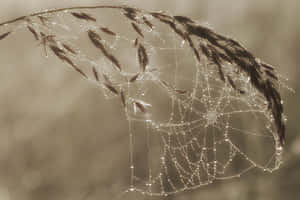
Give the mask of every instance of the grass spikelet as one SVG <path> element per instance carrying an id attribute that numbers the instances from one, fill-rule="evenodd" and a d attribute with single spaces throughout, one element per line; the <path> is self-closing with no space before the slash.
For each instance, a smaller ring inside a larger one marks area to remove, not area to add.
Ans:
<path id="1" fill-rule="evenodd" d="M 133 21 L 136 21 L 136 17 L 137 13 L 136 9 L 128 7 L 124 7 L 123 10 L 125 11 L 124 14 L 127 18 Z"/>
<path id="2" fill-rule="evenodd" d="M 265 73 L 270 77 L 276 80 L 278 80 L 278 78 L 275 74 L 268 70 L 265 70 Z"/>
<path id="3" fill-rule="evenodd" d="M 148 56 L 146 50 L 144 46 L 140 44 L 137 51 L 138 51 L 138 58 L 139 64 L 141 68 L 141 69 L 144 73 L 146 69 L 146 67 L 149 63 L 149 61 Z"/>
<path id="4" fill-rule="evenodd" d="M 133 28 L 140 36 L 144 38 L 144 36 L 141 30 L 136 23 L 132 22 L 131 24 Z"/>
<path id="5" fill-rule="evenodd" d="M 244 94 L 246 92 L 238 88 L 237 87 L 234 82 L 230 76 L 227 76 L 228 81 L 232 88 L 237 91 L 241 94 Z"/>
<path id="6" fill-rule="evenodd" d="M 115 88 L 111 85 L 107 83 L 104 83 L 105 87 L 115 94 L 118 95 L 119 93 L 116 88 Z"/>
<path id="7" fill-rule="evenodd" d="M 145 106 L 141 103 L 137 101 L 134 102 L 134 103 L 139 109 L 142 113 L 146 113 L 147 110 L 146 110 Z"/>
<path id="8" fill-rule="evenodd" d="M 174 16 L 174 19 L 179 22 L 184 24 L 187 23 L 194 23 L 194 21 L 189 18 L 185 16 Z"/>
<path id="9" fill-rule="evenodd" d="M 75 55 L 77 54 L 75 50 L 74 50 L 68 45 L 64 43 L 63 44 L 62 43 L 63 47 L 71 53 Z"/>
<path id="10" fill-rule="evenodd" d="M 130 83 L 131 81 L 131 83 L 136 81 L 139 76 L 139 73 L 135 75 L 129 80 Z"/>
<path id="11" fill-rule="evenodd" d="M 121 66 L 119 62 L 116 58 L 117 57 L 115 57 L 106 50 L 104 46 L 101 42 L 101 37 L 95 32 L 91 30 L 88 30 L 88 34 L 89 38 L 96 48 L 100 49 L 106 58 L 108 59 L 117 67 L 120 72 L 121 70 Z"/>
<path id="12" fill-rule="evenodd" d="M 120 93 L 121 101 L 124 107 L 126 107 L 126 100 L 125 95 L 123 90 L 122 89 Z"/>
<path id="13" fill-rule="evenodd" d="M 54 45 L 50 45 L 50 48 L 55 55 L 61 60 L 68 63 L 70 65 L 78 72 L 83 76 L 86 78 L 88 78 L 86 74 L 73 63 L 71 59 L 66 56 L 64 51 L 58 47 Z"/>
<path id="14" fill-rule="evenodd" d="M 174 20 L 173 19 L 173 18 L 160 12 L 154 12 L 150 13 L 153 17 L 161 21 L 161 22 L 168 23 Z"/>
<path id="15" fill-rule="evenodd" d="M 34 28 L 28 25 L 27 27 L 28 29 L 33 35 L 36 40 L 39 40 L 39 36 L 37 32 L 36 32 Z"/>
<path id="16" fill-rule="evenodd" d="M 116 36 L 116 35 L 117 34 L 109 29 L 110 28 L 104 27 L 99 28 L 102 29 L 100 30 L 109 35 Z"/>
<path id="17" fill-rule="evenodd" d="M 213 51 L 212 54 L 212 61 L 217 65 L 218 69 L 219 75 L 222 81 L 225 82 L 225 79 L 224 74 L 222 69 L 222 65 L 221 65 L 218 53 Z"/>
<path id="18" fill-rule="evenodd" d="M 10 31 L 3 34 L 0 35 L 0 40 L 1 40 L 7 37 L 11 32 Z"/>
<path id="19" fill-rule="evenodd" d="M 93 73 L 96 80 L 97 81 L 99 82 L 99 76 L 97 71 L 95 67 L 92 67 Z"/>
<path id="20" fill-rule="evenodd" d="M 139 42 L 138 38 L 136 38 L 134 42 L 134 47 L 138 47 L 137 46 Z"/>
<path id="21" fill-rule="evenodd" d="M 112 83 L 109 78 L 106 74 L 103 74 L 104 81 L 109 84 L 112 85 Z"/>
<path id="22" fill-rule="evenodd" d="M 116 58 L 116 57 L 110 54 L 106 55 L 105 56 L 119 69 L 117 70 L 121 71 L 121 66 L 119 62 Z"/>
<path id="23" fill-rule="evenodd" d="M 182 95 L 187 93 L 187 91 L 186 90 L 176 89 L 174 91 L 179 94 L 183 94 Z"/>
<path id="24" fill-rule="evenodd" d="M 274 68 L 274 67 L 270 65 L 265 63 L 261 63 L 261 66 L 269 70 L 272 70 L 273 72 Z"/>
<path id="25" fill-rule="evenodd" d="M 44 26 L 46 26 L 46 22 L 48 21 L 48 18 L 43 16 L 38 16 L 39 19 Z"/>
<path id="26" fill-rule="evenodd" d="M 102 40 L 100 36 L 100 35 L 95 32 L 91 30 L 88 30 L 88 34 L 89 38 L 94 45 L 96 47 L 103 51 L 104 50 L 104 46 L 103 45 L 100 41 Z"/>
<path id="27" fill-rule="evenodd" d="M 144 23 L 151 29 L 153 29 L 153 25 L 144 15 L 143 18 L 142 18 Z"/>
<path id="28" fill-rule="evenodd" d="M 75 12 L 71 12 L 71 14 L 75 17 L 79 19 L 82 19 L 88 21 L 92 21 L 96 22 L 96 19 L 90 15 L 86 13 L 83 12 L 79 13 Z"/>

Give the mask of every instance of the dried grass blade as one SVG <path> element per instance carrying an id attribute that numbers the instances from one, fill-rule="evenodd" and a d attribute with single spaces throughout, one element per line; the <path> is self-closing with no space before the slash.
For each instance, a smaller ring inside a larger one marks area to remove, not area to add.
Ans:
<path id="1" fill-rule="evenodd" d="M 277 133 L 279 137 L 281 145 L 283 146 L 285 143 L 285 125 L 282 120 L 283 106 L 282 106 L 280 94 L 278 92 L 274 87 L 271 81 L 267 80 L 266 82 L 265 91 L 266 98 L 267 98 L 269 102 L 269 106 L 272 111 L 277 129 Z"/>
<path id="2" fill-rule="evenodd" d="M 107 51 L 104 46 L 101 42 L 101 37 L 95 32 L 91 30 L 89 30 L 88 33 L 89 38 L 96 48 L 100 49 L 106 58 L 108 58 L 121 72 L 121 66 L 119 62 L 114 56 L 107 52 Z"/>
<path id="3" fill-rule="evenodd" d="M 207 58 L 208 60 L 211 56 L 210 51 L 208 49 L 205 45 L 201 44 L 199 45 L 200 47 L 203 54 L 204 52 L 204 54 Z"/>
<path id="4" fill-rule="evenodd" d="M 88 79 L 88 76 L 80 69 L 75 65 L 74 66 L 72 65 L 77 72 L 78 72 L 86 78 Z"/>
<path id="5" fill-rule="evenodd" d="M 177 89 L 173 90 L 177 93 L 182 94 L 186 94 L 188 92 L 185 90 Z"/>
<path id="6" fill-rule="evenodd" d="M 174 16 L 175 20 L 176 20 L 181 23 L 185 24 L 188 23 L 194 23 L 194 21 L 189 18 L 185 16 Z"/>
<path id="7" fill-rule="evenodd" d="M 94 46 L 98 48 L 102 51 L 105 51 L 105 49 L 103 45 L 100 41 L 102 40 L 100 36 L 100 35 L 95 32 L 91 30 L 88 30 L 88 34 L 89 38 L 94 45 Z"/>
<path id="8" fill-rule="evenodd" d="M 90 15 L 86 13 L 83 12 L 79 13 L 75 12 L 71 12 L 71 14 L 75 17 L 79 19 L 87 20 L 88 21 L 92 21 L 96 22 L 96 19 Z"/>
<path id="9" fill-rule="evenodd" d="M 187 34 L 185 30 L 183 31 L 178 28 L 174 22 L 174 18 L 171 17 L 167 15 L 165 15 L 161 13 L 151 13 L 153 17 L 157 18 L 159 20 L 164 23 L 168 24 L 171 28 L 176 33 L 184 40 L 186 40 Z"/>
<path id="10" fill-rule="evenodd" d="M 184 40 L 188 39 L 187 38 L 187 34 L 181 30 L 177 28 L 175 24 L 172 22 L 167 22 L 168 25 L 169 23 L 169 25 L 174 31 L 176 33 Z"/>
<path id="11" fill-rule="evenodd" d="M 157 12 L 154 12 L 150 13 L 153 17 L 161 21 L 161 22 L 168 23 L 172 21 L 173 19 L 173 18 L 169 16 L 162 13 Z"/>
<path id="12" fill-rule="evenodd" d="M 121 99 L 121 101 L 124 107 L 126 107 L 126 100 L 125 95 L 122 89 L 120 93 Z"/>
<path id="13" fill-rule="evenodd" d="M 186 34 L 186 36 L 185 37 L 189 44 L 189 45 L 193 51 L 195 56 L 197 57 L 195 58 L 199 61 L 197 62 L 200 62 L 200 56 L 198 50 L 196 49 L 194 44 L 190 37 Z"/>
<path id="14" fill-rule="evenodd" d="M 169 90 L 172 89 L 173 89 L 170 85 L 170 84 L 163 80 L 161 80 L 160 83 Z"/>
<path id="15" fill-rule="evenodd" d="M 104 84 L 106 87 L 108 89 L 112 92 L 117 95 L 119 94 L 116 88 L 115 88 L 109 84 L 108 83 L 104 83 Z"/>
<path id="16" fill-rule="evenodd" d="M 114 55 L 109 54 L 108 55 L 104 55 L 119 69 L 120 72 L 121 70 L 121 66 L 119 62 L 116 58 L 117 57 L 112 56 Z"/>
<path id="17" fill-rule="evenodd" d="M 274 69 L 274 67 L 265 63 L 261 63 L 261 66 L 265 68 L 273 71 Z"/>
<path id="18" fill-rule="evenodd" d="M 66 56 L 64 51 L 58 47 L 53 45 L 50 45 L 50 48 L 58 58 L 65 62 L 66 62 L 70 65 L 78 72 L 86 78 L 88 78 L 86 74 L 73 63 L 71 59 Z"/>
<path id="19" fill-rule="evenodd" d="M 104 77 L 105 82 L 111 85 L 112 85 L 112 83 L 108 77 L 107 75 L 103 74 L 103 79 Z"/>
<path id="20" fill-rule="evenodd" d="M 99 76 L 97 70 L 96 71 L 95 67 L 92 68 L 94 76 L 97 82 L 98 81 L 99 83 Z"/>
<path id="21" fill-rule="evenodd" d="M 56 56 L 61 57 L 61 54 L 62 56 L 65 52 L 61 49 L 58 47 L 54 45 L 51 45 L 49 46 L 50 48 Z"/>
<path id="22" fill-rule="evenodd" d="M 221 59 L 222 57 L 223 61 L 228 61 L 226 62 L 232 63 L 232 59 L 231 61 L 230 58 L 228 56 L 221 52 L 219 52 L 219 55 Z"/>
<path id="23" fill-rule="evenodd" d="M 147 110 L 146 109 L 143 104 L 142 104 L 139 102 L 136 101 L 134 102 L 137 107 L 138 107 L 141 112 L 146 113 Z"/>
<path id="24" fill-rule="evenodd" d="M 216 52 L 212 52 L 212 59 L 214 63 L 218 66 L 218 70 L 220 77 L 223 82 L 225 82 L 225 79 L 224 74 L 222 68 L 222 66 L 220 62 L 218 54 Z"/>
<path id="25" fill-rule="evenodd" d="M 1 40 L 7 37 L 11 32 L 10 31 L 3 34 L 0 35 L 0 40 Z"/>
<path id="26" fill-rule="evenodd" d="M 235 84 L 230 76 L 227 76 L 228 81 L 234 90 L 237 90 L 237 88 Z"/>
<path id="27" fill-rule="evenodd" d="M 62 44 L 64 48 L 73 54 L 77 55 L 75 54 L 77 54 L 75 50 L 74 50 L 69 46 L 68 45 L 63 43 L 64 44 Z"/>
<path id="28" fill-rule="evenodd" d="M 33 35 L 36 40 L 39 40 L 39 36 L 37 32 L 36 32 L 34 28 L 28 25 L 27 27 L 28 29 Z"/>
<path id="29" fill-rule="evenodd" d="M 109 35 L 116 36 L 116 33 L 105 27 L 101 27 L 100 29 L 105 33 Z"/>
<path id="30" fill-rule="evenodd" d="M 139 42 L 138 38 L 136 38 L 134 42 L 134 47 L 138 47 L 137 46 Z"/>
<path id="31" fill-rule="evenodd" d="M 139 76 L 139 73 L 135 75 L 129 80 L 131 83 L 136 81 Z"/>
<path id="32" fill-rule="evenodd" d="M 46 22 L 48 21 L 48 18 L 43 16 L 38 16 L 39 19 L 44 26 L 46 26 Z"/>
<path id="33" fill-rule="evenodd" d="M 153 29 L 153 25 L 144 15 L 143 18 L 142 18 L 145 24 L 151 29 Z"/>
<path id="34" fill-rule="evenodd" d="M 272 78 L 276 80 L 278 80 L 278 77 L 270 71 L 269 70 L 265 70 L 265 73 Z"/>
<path id="35" fill-rule="evenodd" d="M 238 91 L 240 94 L 244 94 L 246 92 L 242 90 L 237 88 L 234 82 L 230 76 L 227 76 L 228 81 L 234 90 Z"/>
<path id="36" fill-rule="evenodd" d="M 141 30 L 138 26 L 138 25 L 133 22 L 131 24 L 133 28 L 140 36 L 144 38 L 144 36 Z"/>
<path id="37" fill-rule="evenodd" d="M 136 21 L 136 17 L 137 13 L 136 9 L 128 7 L 125 7 L 123 8 L 125 12 L 124 14 L 127 18 L 131 20 Z"/>
<path id="38" fill-rule="evenodd" d="M 148 55 L 147 54 L 146 50 L 144 46 L 140 44 L 138 50 L 137 49 L 138 53 L 138 60 L 142 71 L 145 72 L 146 68 L 146 67 L 149 63 Z"/>
<path id="39" fill-rule="evenodd" d="M 65 55 L 61 55 L 60 58 L 64 61 L 65 61 L 69 64 L 78 72 L 86 78 L 88 78 L 86 74 L 73 63 L 70 59 L 71 58 L 66 57 Z"/>

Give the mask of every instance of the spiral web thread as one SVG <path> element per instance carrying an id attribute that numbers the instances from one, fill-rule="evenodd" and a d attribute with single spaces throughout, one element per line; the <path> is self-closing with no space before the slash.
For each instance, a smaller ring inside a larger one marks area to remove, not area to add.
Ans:
<path id="1" fill-rule="evenodd" d="M 284 85 L 273 67 L 256 58 L 237 42 L 200 25 L 186 17 L 169 15 L 162 12 L 150 12 L 124 6 L 99 6 L 97 7 L 78 7 L 37 13 L 1 24 L 0 41 L 18 32 L 30 34 L 33 40 L 38 43 L 46 55 L 62 61 L 79 73 L 83 77 L 101 88 L 108 99 L 119 98 L 129 125 L 130 179 L 130 188 L 126 191 L 137 191 L 149 195 L 167 195 L 208 185 L 216 180 L 238 177 L 254 168 L 272 172 L 280 167 L 284 140 L 284 119 L 282 101 L 277 90 Z"/>

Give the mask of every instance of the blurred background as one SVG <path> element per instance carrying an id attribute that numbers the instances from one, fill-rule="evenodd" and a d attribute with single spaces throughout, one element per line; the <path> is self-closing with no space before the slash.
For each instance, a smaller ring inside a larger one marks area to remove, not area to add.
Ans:
<path id="1" fill-rule="evenodd" d="M 101 92 L 76 74 L 59 66 L 48 69 L 46 60 L 35 58 L 42 53 L 35 48 L 36 44 L 22 43 L 22 38 L 12 44 L 6 43 L 0 47 L 0 134 L 0 200 L 13 200 L 102 199 L 172 199 L 176 200 L 187 199 L 229 200 L 252 199 L 264 200 L 297 199 L 300 195 L 300 139 L 298 123 L 300 108 L 298 104 L 300 99 L 298 78 L 299 72 L 300 31 L 299 18 L 300 2 L 295 0 L 231 0 L 227 1 L 215 0 L 163 0 L 144 1 L 124 0 L 105 1 L 79 0 L 42 1 L 34 0 L 20 1 L 0 1 L 0 22 L 41 10 L 82 5 L 116 5 L 123 4 L 154 11 L 164 10 L 173 15 L 186 15 L 199 22 L 213 28 L 218 33 L 230 36 L 241 42 L 256 56 L 273 65 L 285 77 L 289 78 L 288 85 L 296 91 L 296 94 L 282 89 L 285 111 L 288 117 L 287 126 L 287 142 L 284 155 L 284 162 L 280 170 L 273 173 L 251 172 L 240 178 L 219 182 L 191 191 L 172 196 L 152 198 L 133 193 L 122 193 L 129 184 L 128 161 L 128 126 L 125 118 L 120 115 L 120 106 L 116 106 L 116 101 L 107 101 Z"/>

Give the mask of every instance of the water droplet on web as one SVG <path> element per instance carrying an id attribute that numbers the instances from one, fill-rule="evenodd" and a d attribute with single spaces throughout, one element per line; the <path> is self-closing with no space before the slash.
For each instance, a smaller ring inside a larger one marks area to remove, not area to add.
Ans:
<path id="1" fill-rule="evenodd" d="M 286 115 L 283 115 L 283 120 L 286 122 L 288 120 Z"/>
<path id="2" fill-rule="evenodd" d="M 283 150 L 282 146 L 278 145 L 280 146 L 276 147 L 276 155 L 278 156 L 282 154 Z"/>
<path id="3" fill-rule="evenodd" d="M 128 189 L 130 192 L 134 192 L 136 190 L 134 186 L 132 186 Z"/>
<path id="4" fill-rule="evenodd" d="M 186 40 L 182 40 L 180 47 L 183 48 L 186 42 L 184 41 Z"/>

